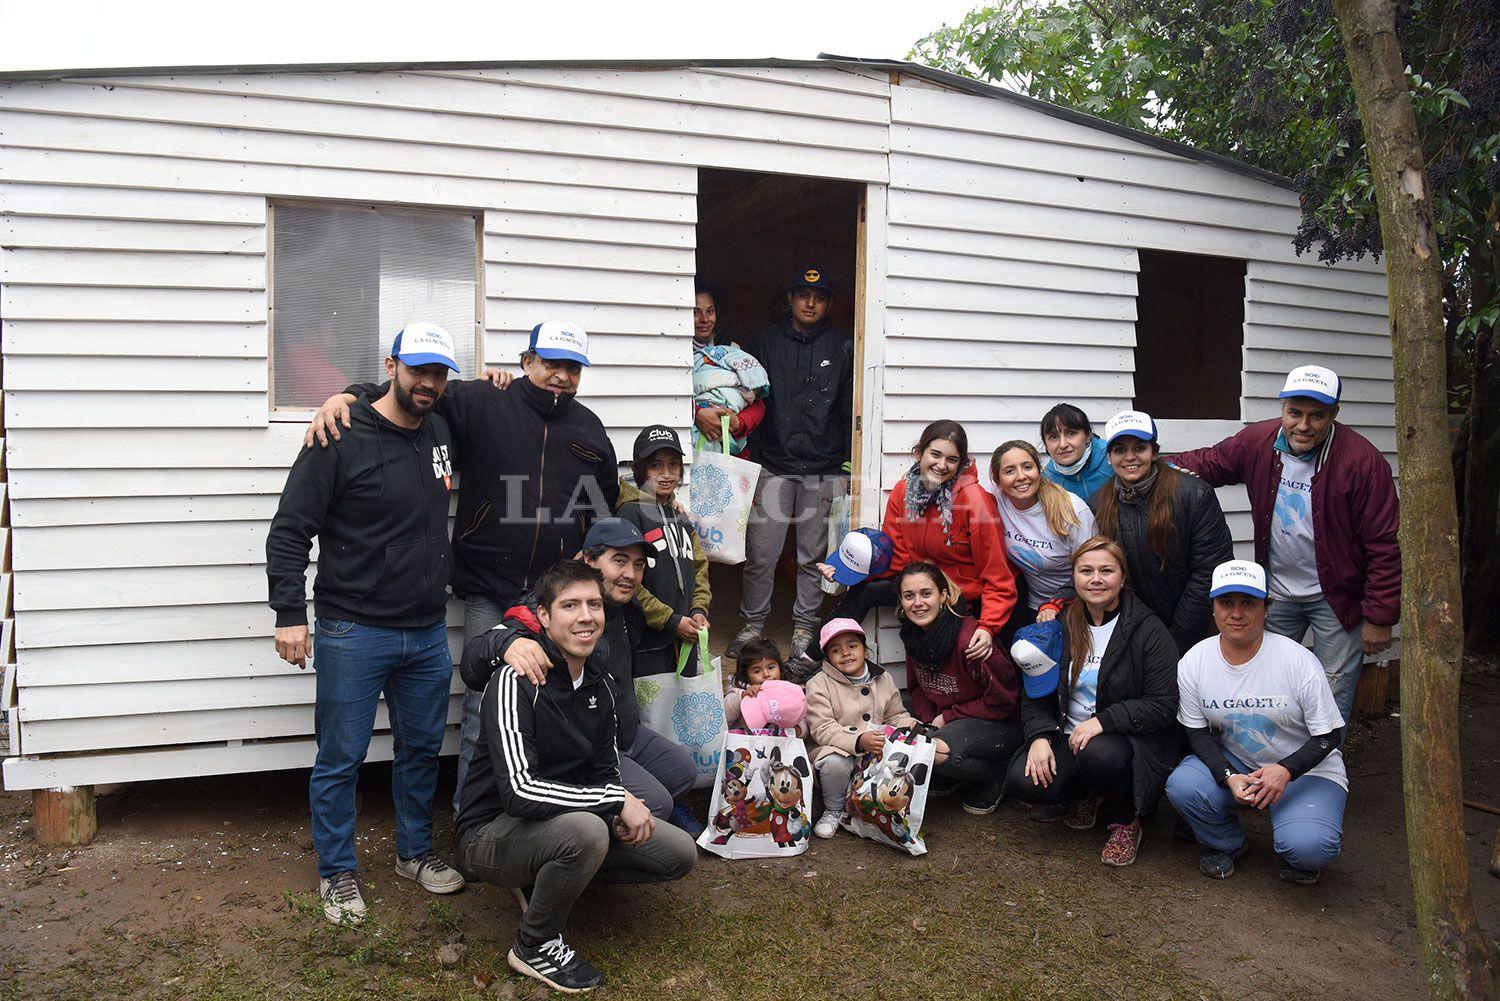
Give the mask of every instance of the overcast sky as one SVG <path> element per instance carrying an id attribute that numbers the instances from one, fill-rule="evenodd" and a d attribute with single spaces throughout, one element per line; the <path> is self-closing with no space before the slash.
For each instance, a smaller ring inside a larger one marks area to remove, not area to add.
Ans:
<path id="1" fill-rule="evenodd" d="M 455 60 L 734 58 L 813 58 L 820 52 L 867 57 L 904 58 L 916 40 L 944 23 L 956 23 L 979 0 L 932 0 L 896 3 L 843 0 L 750 0 L 682 2 L 678 0 L 554 0 L 522 4 L 507 0 L 363 0 L 357 3 L 325 0 L 194 0 L 0 0 L 0 70 L 103 68 L 138 66 Z"/>

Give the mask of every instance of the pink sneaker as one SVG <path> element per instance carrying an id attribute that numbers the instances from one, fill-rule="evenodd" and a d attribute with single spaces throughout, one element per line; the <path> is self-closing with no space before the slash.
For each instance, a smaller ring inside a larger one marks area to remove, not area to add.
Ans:
<path id="1" fill-rule="evenodd" d="M 1107 826 L 1108 837 L 1101 853 L 1101 860 L 1105 865 L 1120 866 L 1127 866 L 1134 863 L 1143 837 L 1143 832 L 1139 825 L 1129 825 L 1112 823 Z"/>

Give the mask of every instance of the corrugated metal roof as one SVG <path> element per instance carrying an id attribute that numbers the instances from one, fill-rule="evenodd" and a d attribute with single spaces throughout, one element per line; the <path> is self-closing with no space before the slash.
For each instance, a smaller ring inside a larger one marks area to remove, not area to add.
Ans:
<path id="1" fill-rule="evenodd" d="M 1295 191 L 1295 186 L 1289 178 L 1228 157 L 1114 123 L 1086 113 L 1052 104 L 988 83 L 908 61 L 821 54 L 814 60 L 778 59 L 632 60 L 442 61 L 200 65 L 0 71 L 0 82 L 132 76 L 276 73 L 365 72 L 567 67 L 636 69 L 714 67 L 781 68 L 867 68 L 914 76 L 953 90 L 1018 104 L 1052 117 L 1128 139 L 1228 171 Z"/>

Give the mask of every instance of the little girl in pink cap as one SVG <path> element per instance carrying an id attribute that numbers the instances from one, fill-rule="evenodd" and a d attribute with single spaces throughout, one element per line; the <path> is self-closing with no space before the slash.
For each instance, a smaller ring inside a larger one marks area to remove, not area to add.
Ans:
<path id="1" fill-rule="evenodd" d="M 812 754 L 824 810 L 813 831 L 820 838 L 831 838 L 836 833 L 859 752 L 880 753 L 886 740 L 885 727 L 910 728 L 919 723 L 906 709 L 894 680 L 882 667 L 866 660 L 866 635 L 860 623 L 848 618 L 834 618 L 822 627 L 819 641 L 825 657 L 819 671 L 805 685 L 806 720 L 814 746 Z M 936 746 L 937 762 L 946 760 L 948 748 L 940 739 Z"/>

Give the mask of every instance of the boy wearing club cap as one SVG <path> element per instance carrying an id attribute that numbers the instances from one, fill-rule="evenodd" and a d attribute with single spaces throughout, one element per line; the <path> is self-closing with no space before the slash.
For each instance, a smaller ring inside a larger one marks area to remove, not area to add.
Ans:
<path id="1" fill-rule="evenodd" d="M 1212 878 L 1228 878 L 1249 845 L 1237 812 L 1249 807 L 1270 812 L 1274 850 L 1285 863 L 1281 879 L 1301 886 L 1317 882 L 1320 872 L 1339 855 L 1348 782 L 1339 745 L 1345 724 L 1318 659 L 1296 640 L 1267 631 L 1267 577 L 1260 564 L 1236 559 L 1215 567 L 1210 591 L 1217 634 L 1196 644 L 1182 659 L 1178 667 L 1179 717 L 1193 752 L 1176 767 L 1167 781 L 1166 794 L 1201 846 L 1200 871 Z"/>
<path id="2" fill-rule="evenodd" d="M 358 772 L 367 752 L 382 691 L 397 740 L 391 781 L 397 820 L 396 871 L 434 894 L 461 890 L 465 881 L 432 851 L 432 809 L 452 675 L 446 625 L 448 560 L 447 521 L 454 460 L 448 423 L 434 411 L 458 365 L 451 336 L 437 325 L 416 321 L 397 334 L 384 366 L 392 381 L 379 397 L 354 403 L 345 433 L 332 449 L 301 449 L 290 471 L 266 540 L 270 603 L 276 614 L 275 645 L 279 656 L 302 669 L 313 654 L 306 613 L 305 577 L 314 536 L 321 550 L 314 585 L 316 621 L 316 755 L 309 784 L 313 842 L 317 855 L 324 916 L 335 923 L 360 923 L 367 912 L 356 880 L 355 793 Z"/>
<path id="3" fill-rule="evenodd" d="M 1256 561 L 1269 570 L 1270 610 L 1265 621 L 1267 629 L 1300 640 L 1311 630 L 1314 651 L 1328 677 L 1342 717 L 1349 720 L 1364 657 L 1388 649 L 1400 609 L 1401 560 L 1397 542 L 1398 502 L 1391 467 L 1378 447 L 1337 419 L 1343 386 L 1336 372 L 1309 364 L 1291 370 L 1281 391 L 1281 417 L 1257 422 L 1213 446 L 1178 454 L 1170 460 L 1215 486 L 1243 483 L 1251 501 Z"/>
<path id="4" fill-rule="evenodd" d="M 590 524 L 611 514 L 618 495 L 617 464 L 613 447 L 600 419 L 576 397 L 588 356 L 588 334 L 577 323 L 555 319 L 536 324 L 521 355 L 523 376 L 498 389 L 483 380 L 451 383 L 437 410 L 447 420 L 462 459 L 465 473 L 453 526 L 452 592 L 465 601 L 464 634 L 466 641 L 497 625 L 505 611 L 555 562 L 579 552 Z M 359 384 L 330 399 L 315 416 L 303 441 L 308 445 L 338 438 L 340 422 L 347 424 L 347 407 L 357 396 L 377 396 L 381 388 Z M 480 692 L 465 694 L 458 769 L 460 790 L 478 737 Z M 507 382 L 495 370 L 485 370 L 486 381 Z"/>

